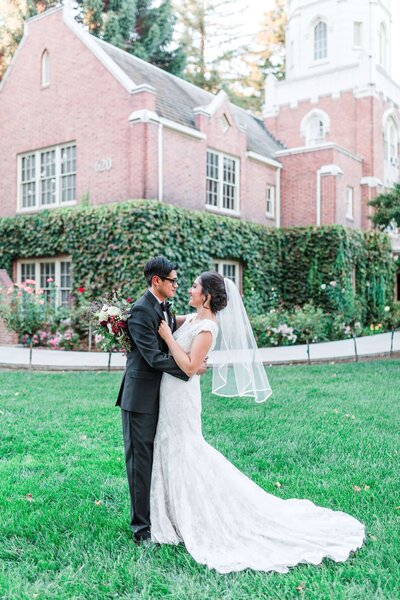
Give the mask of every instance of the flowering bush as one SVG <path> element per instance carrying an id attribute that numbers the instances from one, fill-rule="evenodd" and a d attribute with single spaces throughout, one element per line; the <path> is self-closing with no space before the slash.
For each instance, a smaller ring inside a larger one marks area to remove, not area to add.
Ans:
<path id="1" fill-rule="evenodd" d="M 48 330 L 57 317 L 58 311 L 55 302 L 56 289 L 50 280 L 50 295 L 46 296 L 41 288 L 36 287 L 36 280 L 28 279 L 20 284 L 15 284 L 8 289 L 6 298 L 2 298 L 0 309 L 0 315 L 9 330 L 17 333 L 20 337 L 30 349 L 30 365 L 32 362 L 32 349 L 34 345 L 38 345 L 43 337 L 43 331 Z"/>
<path id="2" fill-rule="evenodd" d="M 290 312 L 282 309 L 271 309 L 267 314 L 260 317 L 251 317 L 251 324 L 259 347 L 267 346 L 290 345 L 296 343 L 297 335 L 295 334 L 292 326 L 290 326 L 291 314 Z"/>

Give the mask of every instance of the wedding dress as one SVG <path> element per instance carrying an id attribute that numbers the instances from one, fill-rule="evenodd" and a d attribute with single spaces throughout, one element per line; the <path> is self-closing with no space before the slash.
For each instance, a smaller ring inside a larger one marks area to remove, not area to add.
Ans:
<path id="1" fill-rule="evenodd" d="M 153 541 L 162 544 L 176 544 L 183 542 L 187 550 L 197 562 L 224 573 L 246 569 L 284 573 L 292 566 L 302 563 L 319 564 L 325 556 L 338 562 L 346 560 L 350 553 L 362 545 L 364 537 L 364 526 L 354 518 L 342 512 L 318 507 L 308 500 L 289 499 L 283 500 L 267 493 L 238 470 L 203 438 L 201 424 L 201 403 L 200 378 L 196 374 L 187 383 L 167 374 L 163 374 L 160 390 L 160 413 L 155 441 L 151 491 L 151 536 Z M 202 331 L 211 331 L 214 345 L 218 331 L 217 323 L 209 319 L 200 320 L 191 314 L 173 336 L 187 353 L 196 335 Z"/>

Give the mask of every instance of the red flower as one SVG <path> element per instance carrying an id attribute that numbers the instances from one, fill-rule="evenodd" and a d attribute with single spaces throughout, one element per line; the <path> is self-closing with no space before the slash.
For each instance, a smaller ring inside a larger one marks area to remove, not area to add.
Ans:
<path id="1" fill-rule="evenodd" d="M 117 322 L 117 324 L 121 329 L 125 329 L 127 328 L 127 324 L 126 321 L 122 320 L 121 320 Z"/>
<path id="2" fill-rule="evenodd" d="M 107 322 L 108 321 L 104 320 L 100 322 L 100 325 L 103 327 L 107 327 Z"/>
<path id="3" fill-rule="evenodd" d="M 117 324 L 113 324 L 112 327 L 112 332 L 115 334 L 119 334 L 120 332 L 120 330 Z"/>
<path id="4" fill-rule="evenodd" d="M 130 298 L 130 297 L 125 300 L 129 303 L 131 303 L 133 301 L 132 298 Z"/>
<path id="5" fill-rule="evenodd" d="M 81 287 L 78 288 L 78 292 L 80 293 L 84 293 L 85 292 L 85 288 L 81 286 Z"/>

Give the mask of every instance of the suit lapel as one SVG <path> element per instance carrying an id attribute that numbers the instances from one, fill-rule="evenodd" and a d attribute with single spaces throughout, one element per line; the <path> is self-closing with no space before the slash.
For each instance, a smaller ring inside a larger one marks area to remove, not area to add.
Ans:
<path id="1" fill-rule="evenodd" d="M 145 294 L 146 299 L 148 300 L 153 307 L 158 316 L 162 319 L 164 319 L 164 314 L 161 308 L 160 304 L 153 294 L 149 291 L 148 290 Z"/>

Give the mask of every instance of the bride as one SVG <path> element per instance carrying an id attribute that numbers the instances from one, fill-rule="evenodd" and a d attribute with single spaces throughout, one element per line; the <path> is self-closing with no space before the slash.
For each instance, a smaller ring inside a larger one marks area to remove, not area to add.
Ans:
<path id="1" fill-rule="evenodd" d="M 179 366 L 190 378 L 188 383 L 164 373 L 161 381 L 159 418 L 155 441 L 151 489 L 151 539 L 159 544 L 183 544 L 197 562 L 223 573 L 247 569 L 285 573 L 289 567 L 302 563 L 319 564 L 325 556 L 338 562 L 346 560 L 350 553 L 363 545 L 364 526 L 354 518 L 342 512 L 318 507 L 308 500 L 281 499 L 267 493 L 238 470 L 203 438 L 201 424 L 201 402 L 200 379 L 196 372 L 209 352 L 216 348 L 220 357 L 218 366 L 214 366 L 213 391 L 220 395 L 253 395 L 257 402 L 265 400 L 271 392 L 262 364 L 257 361 L 255 340 L 239 293 L 234 283 L 215 272 L 206 272 L 196 279 L 189 291 L 189 305 L 198 312 L 177 318 L 178 329 L 173 335 L 165 321 L 161 322 L 159 333 L 168 345 L 170 352 Z"/>

